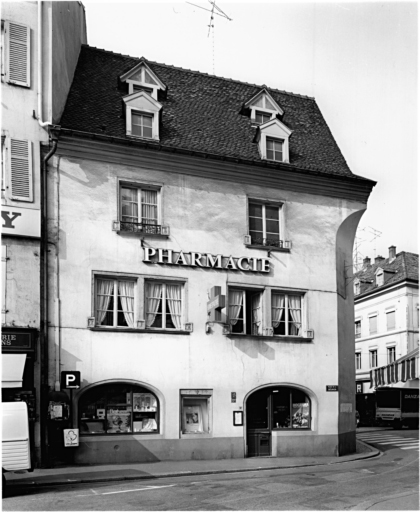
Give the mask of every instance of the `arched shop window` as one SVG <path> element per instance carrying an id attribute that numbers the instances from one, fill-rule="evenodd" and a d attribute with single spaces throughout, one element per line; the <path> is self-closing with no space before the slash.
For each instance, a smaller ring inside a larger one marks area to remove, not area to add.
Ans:
<path id="1" fill-rule="evenodd" d="M 261 429 L 280 430 L 288 429 L 292 430 L 297 429 L 310 429 L 311 423 L 311 403 L 309 397 L 302 391 L 294 388 L 278 386 L 278 387 L 264 388 L 253 393 L 247 400 L 247 428 L 257 430 Z"/>
<path id="2" fill-rule="evenodd" d="M 156 396 L 146 388 L 125 383 L 109 383 L 91 388 L 80 397 L 79 404 L 79 426 L 81 435 L 108 435 L 129 433 L 138 434 L 157 433 L 159 428 L 159 402 Z"/>

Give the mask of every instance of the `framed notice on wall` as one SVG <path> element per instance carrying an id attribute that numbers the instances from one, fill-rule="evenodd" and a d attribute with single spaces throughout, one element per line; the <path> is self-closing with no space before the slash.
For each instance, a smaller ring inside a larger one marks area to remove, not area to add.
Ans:
<path id="1" fill-rule="evenodd" d="M 233 425 L 236 426 L 243 426 L 243 411 L 234 411 L 233 414 Z"/>

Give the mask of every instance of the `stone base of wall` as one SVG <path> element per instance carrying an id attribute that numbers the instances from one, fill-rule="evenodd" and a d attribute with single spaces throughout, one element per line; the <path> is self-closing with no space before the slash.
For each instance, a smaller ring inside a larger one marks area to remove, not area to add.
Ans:
<path id="1" fill-rule="evenodd" d="M 191 460 L 212 460 L 244 458 L 244 441 L 243 437 L 219 438 L 184 439 L 140 439 L 134 436 L 127 436 L 116 439 L 109 437 L 81 440 L 80 445 L 75 451 L 74 464 L 102 464 L 125 463 Z M 272 435 L 272 456 L 283 457 L 338 456 L 354 453 L 356 449 L 355 434 L 351 432 L 344 434 L 338 435 L 278 436 Z"/>

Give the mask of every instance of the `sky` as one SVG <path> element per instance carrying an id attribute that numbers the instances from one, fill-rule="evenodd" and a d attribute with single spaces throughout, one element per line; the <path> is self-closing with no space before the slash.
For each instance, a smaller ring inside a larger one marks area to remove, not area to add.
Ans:
<path id="1" fill-rule="evenodd" d="M 216 0 L 216 5 L 232 20 L 216 15 L 209 35 L 211 0 L 195 0 L 180 2 L 147 1 L 105 3 L 92 0 L 84 0 L 89 45 L 134 57 L 144 56 L 148 60 L 282 90 L 314 97 L 352 172 L 378 182 L 370 197 L 357 234 L 359 261 L 364 257 L 388 256 L 388 246 L 395 245 L 398 251 L 418 252 L 417 205 L 418 186 L 417 177 L 417 33 L 418 15 L 416 2 L 284 2 L 280 0 L 268 2 L 251 2 Z"/>

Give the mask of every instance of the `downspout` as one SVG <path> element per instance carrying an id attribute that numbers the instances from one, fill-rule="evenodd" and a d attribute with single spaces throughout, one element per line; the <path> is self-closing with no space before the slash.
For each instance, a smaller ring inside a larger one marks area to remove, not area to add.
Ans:
<path id="1" fill-rule="evenodd" d="M 48 213 L 47 176 L 47 167 L 49 159 L 53 156 L 57 149 L 58 139 L 56 134 L 51 133 L 52 147 L 45 157 L 41 161 L 41 195 L 40 199 L 41 215 L 41 228 L 40 251 L 41 255 L 40 278 L 40 314 L 41 318 L 40 333 L 41 384 L 40 410 L 41 450 L 41 454 L 42 466 L 49 465 L 48 442 L 48 432 L 47 425 L 49 398 L 49 386 L 48 382 L 49 372 L 48 328 L 48 235 L 47 231 Z"/>
<path id="2" fill-rule="evenodd" d="M 42 69 L 42 1 L 39 0 L 38 3 L 38 78 L 38 88 L 37 92 L 38 100 L 38 113 L 37 117 L 39 124 L 43 129 L 51 125 L 50 121 L 42 122 L 43 112 L 43 108 Z"/>

